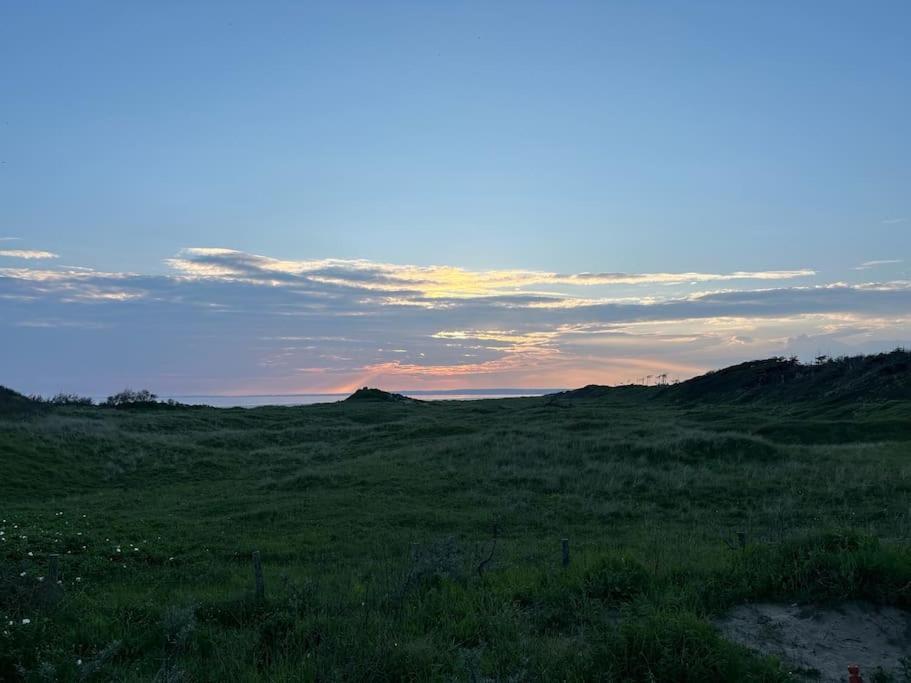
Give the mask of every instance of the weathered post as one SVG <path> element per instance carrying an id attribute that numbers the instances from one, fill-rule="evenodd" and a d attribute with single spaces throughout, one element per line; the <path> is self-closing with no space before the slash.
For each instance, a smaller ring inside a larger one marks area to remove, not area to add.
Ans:
<path id="1" fill-rule="evenodd" d="M 40 599 L 49 605 L 54 605 L 63 597 L 63 587 L 59 584 L 61 576 L 60 573 L 59 554 L 48 554 L 48 571 L 46 580 L 42 585 Z"/>
<path id="2" fill-rule="evenodd" d="M 264 581 L 263 577 L 260 552 L 255 550 L 252 555 L 255 589 L 255 596 L 257 601 L 262 601 L 264 598 Z"/>
<path id="3" fill-rule="evenodd" d="M 59 559 L 59 554 L 50 554 L 48 557 L 48 579 L 51 585 L 56 586 L 58 581 L 60 580 Z"/>
<path id="4" fill-rule="evenodd" d="M 746 533 L 743 531 L 737 531 L 738 544 L 740 548 L 745 548 L 746 544 Z"/>
<path id="5" fill-rule="evenodd" d="M 569 540 L 565 538 L 561 539 L 562 557 L 562 567 L 568 567 L 570 562 L 569 549 Z"/>

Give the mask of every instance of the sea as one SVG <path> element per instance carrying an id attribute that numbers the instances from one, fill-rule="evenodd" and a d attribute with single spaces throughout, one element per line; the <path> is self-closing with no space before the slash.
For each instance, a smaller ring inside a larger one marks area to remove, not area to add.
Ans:
<path id="1" fill-rule="evenodd" d="M 294 406 L 338 402 L 348 397 L 350 393 L 336 394 L 290 394 L 268 395 L 159 395 L 159 400 L 171 400 L 190 405 L 204 405 L 227 408 L 233 407 L 250 408 L 262 406 Z M 494 389 L 492 390 L 457 390 L 437 392 L 425 391 L 407 391 L 395 392 L 415 399 L 432 401 L 447 400 L 475 400 L 540 396 L 561 391 L 561 389 Z M 104 401 L 106 397 L 94 397 L 97 402 Z"/>

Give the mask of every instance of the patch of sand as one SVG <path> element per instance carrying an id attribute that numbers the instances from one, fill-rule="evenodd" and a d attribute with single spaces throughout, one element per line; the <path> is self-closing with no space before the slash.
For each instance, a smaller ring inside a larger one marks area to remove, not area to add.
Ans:
<path id="1" fill-rule="evenodd" d="M 858 664 L 865 680 L 870 681 L 877 666 L 897 679 L 904 680 L 905 666 L 911 667 L 911 613 L 891 607 L 881 607 L 859 602 L 850 602 L 824 608 L 818 607 L 764 603 L 738 606 L 715 624 L 726 638 L 768 655 L 775 655 L 796 674 L 811 680 L 839 682 L 848 681 L 848 664 Z M 908 658 L 904 664 L 901 658 Z"/>

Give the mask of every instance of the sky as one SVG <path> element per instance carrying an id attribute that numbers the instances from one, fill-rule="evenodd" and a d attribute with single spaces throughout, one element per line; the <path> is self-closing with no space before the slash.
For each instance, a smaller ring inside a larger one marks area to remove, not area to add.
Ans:
<path id="1" fill-rule="evenodd" d="M 911 4 L 904 2 L 442 2 L 0 3 L 0 383 L 27 393 L 108 393 L 130 386 L 170 394 L 262 394 L 346 391 L 367 384 L 393 390 L 573 386 L 687 377 L 743 360 L 781 355 L 855 354 L 911 345 Z"/>

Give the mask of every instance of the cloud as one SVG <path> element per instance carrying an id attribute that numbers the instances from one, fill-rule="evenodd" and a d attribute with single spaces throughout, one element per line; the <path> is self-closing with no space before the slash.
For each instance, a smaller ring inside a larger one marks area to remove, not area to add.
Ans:
<path id="1" fill-rule="evenodd" d="M 14 278 L 25 281 L 42 282 L 75 282 L 82 281 L 127 279 L 135 276 L 134 274 L 97 271 L 89 268 L 77 267 L 68 267 L 53 269 L 19 268 L 6 268 L 0 267 L 0 276 Z"/>
<path id="2" fill-rule="evenodd" d="M 885 265 L 896 264 L 903 263 L 903 259 L 884 259 L 882 260 L 876 260 L 866 261 L 853 268 L 853 270 L 866 270 L 875 267 Z"/>
<path id="3" fill-rule="evenodd" d="M 53 259 L 60 258 L 58 254 L 52 252 L 39 250 L 0 250 L 0 256 L 5 257 L 31 260 L 42 259 Z"/>
<path id="4" fill-rule="evenodd" d="M 885 225 L 892 225 L 907 222 L 908 219 L 903 217 L 897 217 L 895 218 L 891 218 L 882 220 L 881 223 Z"/>
<path id="5" fill-rule="evenodd" d="M 301 286 L 317 284 L 392 294 L 417 293 L 428 299 L 496 296 L 512 293 L 517 289 L 543 285 L 565 285 L 583 287 L 629 285 L 665 285 L 740 280 L 784 280 L 813 276 L 815 271 L 808 269 L 721 273 L 684 272 L 680 273 L 586 273 L 563 274 L 552 272 L 521 270 L 498 270 L 476 271 L 450 266 L 426 266 L 402 265 L 350 259 L 283 260 L 222 248 L 187 248 L 166 263 L 184 278 L 235 280 L 267 285 Z"/>
<path id="6" fill-rule="evenodd" d="M 0 242 L 13 241 L 19 241 L 22 239 L 18 237 L 0 237 Z"/>
<path id="7" fill-rule="evenodd" d="M 32 320 L 24 320 L 14 323 L 14 326 L 28 328 L 73 328 L 96 329 L 103 329 L 108 326 L 103 324 L 87 320 L 82 321 L 70 320 L 48 319 L 36 319 Z"/>
<path id="8" fill-rule="evenodd" d="M 527 386 L 570 386 L 592 382 L 621 382 L 646 374 L 666 372 L 683 377 L 731 362 L 785 353 L 790 339 L 831 338 L 831 348 L 867 348 L 911 337 L 911 281 L 887 280 L 856 284 L 796 281 L 810 276 L 810 270 L 735 271 L 714 273 L 568 274 L 528 270 L 473 270 L 451 266 L 415 266 L 346 259 L 282 260 L 223 248 L 186 249 L 169 261 L 172 271 L 162 275 L 101 271 L 74 266 L 0 268 L 0 325 L 8 353 L 0 357 L 0 378 L 27 391 L 114 391 L 127 385 L 147 386 L 162 393 L 276 393 L 345 390 L 371 382 L 393 389 Z"/>

